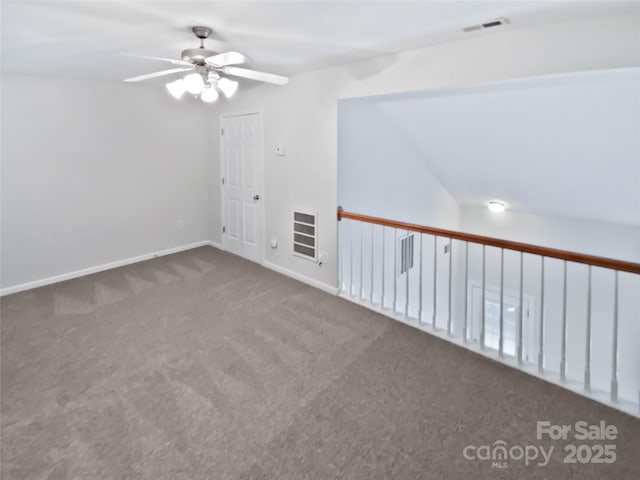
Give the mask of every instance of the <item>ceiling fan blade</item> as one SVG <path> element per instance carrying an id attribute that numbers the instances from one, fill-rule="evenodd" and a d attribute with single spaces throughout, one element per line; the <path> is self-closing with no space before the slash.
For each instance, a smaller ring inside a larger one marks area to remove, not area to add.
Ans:
<path id="1" fill-rule="evenodd" d="M 179 68 L 175 68 L 161 71 L 129 78 L 124 80 L 126 82 L 136 82 L 164 76 L 173 74 L 192 70 L 192 67 L 187 68 L 181 67 Z"/>
<path id="2" fill-rule="evenodd" d="M 278 85 L 284 85 L 288 83 L 289 79 L 284 76 L 268 73 L 248 69 L 230 66 L 224 68 L 223 72 L 229 75 L 270 83 Z"/>
<path id="3" fill-rule="evenodd" d="M 222 53 L 205 58 L 205 62 L 209 65 L 220 67 L 229 65 L 233 65 L 245 63 L 249 61 L 248 57 L 241 53 L 233 51 Z"/>
<path id="4" fill-rule="evenodd" d="M 165 58 L 161 57 L 149 56 L 134 54 L 130 54 L 124 53 L 122 55 L 130 57 L 146 59 L 153 60 L 162 61 L 171 63 L 175 65 L 188 66 L 192 65 L 190 62 L 174 59 Z"/>

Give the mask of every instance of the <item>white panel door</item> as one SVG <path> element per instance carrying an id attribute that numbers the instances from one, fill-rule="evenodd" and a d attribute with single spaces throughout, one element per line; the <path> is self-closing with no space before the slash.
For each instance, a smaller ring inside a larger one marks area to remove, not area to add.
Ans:
<path id="1" fill-rule="evenodd" d="M 263 240 L 264 236 L 263 213 L 263 180 L 264 172 L 262 120 L 262 114 L 242 115 L 222 117 L 222 164 L 223 214 L 223 244 L 226 250 L 254 261 L 261 263 L 263 259 Z"/>

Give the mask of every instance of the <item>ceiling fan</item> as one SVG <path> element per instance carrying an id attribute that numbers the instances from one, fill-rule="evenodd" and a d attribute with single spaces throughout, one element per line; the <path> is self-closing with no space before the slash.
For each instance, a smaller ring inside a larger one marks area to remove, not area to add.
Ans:
<path id="1" fill-rule="evenodd" d="M 199 95 L 204 102 L 210 103 L 218 99 L 218 90 L 229 99 L 235 93 L 238 87 L 238 82 L 226 76 L 245 78 L 280 85 L 288 84 L 288 78 L 284 76 L 243 68 L 235 66 L 248 62 L 249 58 L 239 52 L 231 51 L 220 53 L 205 49 L 204 42 L 213 31 L 208 27 L 196 26 L 191 29 L 201 43 L 199 48 L 186 49 L 182 52 L 180 60 L 136 55 L 128 55 L 141 58 L 164 61 L 176 66 L 170 69 L 125 79 L 124 82 L 137 82 L 159 77 L 178 74 L 186 72 L 191 72 L 182 78 L 166 84 L 169 93 L 177 99 L 181 98 L 185 92 L 195 95 Z"/>

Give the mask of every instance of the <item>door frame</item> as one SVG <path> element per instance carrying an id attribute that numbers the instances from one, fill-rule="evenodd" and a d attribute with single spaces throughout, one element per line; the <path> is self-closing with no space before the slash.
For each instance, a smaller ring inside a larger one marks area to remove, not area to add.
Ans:
<path id="1" fill-rule="evenodd" d="M 265 170 L 266 164 L 265 159 L 264 136 L 264 116 L 263 109 L 258 109 L 241 112 L 219 114 L 219 124 L 218 133 L 220 139 L 219 146 L 219 175 L 218 180 L 220 187 L 220 203 L 221 223 L 220 227 L 226 226 L 226 204 L 225 191 L 226 185 L 222 183 L 222 179 L 225 178 L 224 145 L 224 141 L 222 131 L 224 120 L 231 117 L 235 117 L 253 115 L 259 115 L 261 120 L 261 158 L 262 163 L 261 194 L 262 205 L 259 214 L 262 229 L 261 236 L 261 244 L 258 249 L 259 255 L 259 264 L 264 265 L 266 249 L 265 247 L 266 231 L 266 201 Z M 221 245 L 223 250 L 227 251 L 226 233 L 221 232 Z"/>

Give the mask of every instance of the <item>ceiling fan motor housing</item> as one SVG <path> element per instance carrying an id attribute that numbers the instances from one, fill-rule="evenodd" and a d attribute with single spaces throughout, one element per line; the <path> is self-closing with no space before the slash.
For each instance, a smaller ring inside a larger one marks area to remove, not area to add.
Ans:
<path id="1" fill-rule="evenodd" d="M 217 52 L 213 51 L 203 48 L 194 48 L 192 49 L 187 49 L 182 51 L 181 55 L 183 60 L 191 63 L 203 65 L 205 64 L 205 58 L 219 54 Z"/>

